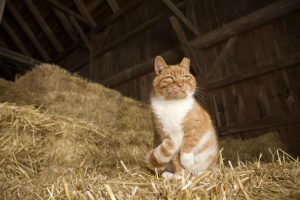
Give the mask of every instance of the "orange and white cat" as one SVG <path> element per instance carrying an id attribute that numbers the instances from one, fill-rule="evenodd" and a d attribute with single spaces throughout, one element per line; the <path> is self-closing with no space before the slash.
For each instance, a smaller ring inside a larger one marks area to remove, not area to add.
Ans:
<path id="1" fill-rule="evenodd" d="M 218 152 L 218 145 L 215 130 L 209 115 L 194 98 L 193 96 L 196 91 L 196 82 L 194 77 L 190 72 L 190 60 L 184 57 L 180 64 L 174 65 L 167 65 L 161 56 L 155 57 L 155 68 L 156 76 L 153 82 L 153 91 L 151 99 L 151 106 L 153 113 L 153 119 L 155 130 L 155 149 L 150 152 L 146 157 L 146 163 L 149 168 L 161 172 L 163 177 L 172 177 L 181 173 L 182 169 L 189 171 L 195 176 L 215 165 Z"/>

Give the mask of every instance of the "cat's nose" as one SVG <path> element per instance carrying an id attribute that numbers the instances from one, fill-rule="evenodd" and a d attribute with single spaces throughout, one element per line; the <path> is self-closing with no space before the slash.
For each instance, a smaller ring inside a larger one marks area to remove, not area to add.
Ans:
<path id="1" fill-rule="evenodd" d="M 185 82 L 177 82 L 177 84 L 179 87 L 183 87 L 184 83 Z"/>

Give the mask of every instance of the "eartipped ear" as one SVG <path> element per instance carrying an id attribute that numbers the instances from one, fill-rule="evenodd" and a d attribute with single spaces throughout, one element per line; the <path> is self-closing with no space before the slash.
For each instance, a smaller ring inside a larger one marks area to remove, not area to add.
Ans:
<path id="1" fill-rule="evenodd" d="M 155 61 L 155 71 L 158 76 L 164 68 L 165 69 L 169 67 L 161 56 L 156 56 Z"/>
<path id="2" fill-rule="evenodd" d="M 190 70 L 190 59 L 185 57 L 184 57 L 180 63 L 180 66 L 186 68 L 188 70 Z"/>

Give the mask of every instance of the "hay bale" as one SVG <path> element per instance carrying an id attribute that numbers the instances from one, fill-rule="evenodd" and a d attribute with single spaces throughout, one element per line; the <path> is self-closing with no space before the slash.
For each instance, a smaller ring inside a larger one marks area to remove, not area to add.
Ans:
<path id="1" fill-rule="evenodd" d="M 8 89 L 11 94 L 14 94 L 13 98 L 6 99 L 6 101 L 19 104 L 17 105 L 34 105 L 51 114 L 66 116 L 92 122 L 97 125 L 104 127 L 108 127 L 131 130 L 152 130 L 152 127 L 150 111 L 147 106 L 130 98 L 122 97 L 119 92 L 106 88 L 101 85 L 89 82 L 75 75 L 71 74 L 65 70 L 55 65 L 43 64 L 35 67 L 33 70 L 18 78 Z"/>
<path id="2" fill-rule="evenodd" d="M 245 161 L 253 161 L 259 158 L 262 153 L 263 157 L 263 160 L 267 162 L 267 161 L 271 161 L 272 157 L 269 150 L 273 151 L 277 149 L 282 149 L 286 151 L 287 147 L 281 140 L 279 134 L 275 132 L 271 132 L 260 135 L 256 137 L 244 139 L 236 138 L 232 136 L 222 137 L 219 141 L 220 147 L 224 149 L 223 154 L 226 159 L 230 160 L 234 163 L 237 163 L 238 160 Z"/>

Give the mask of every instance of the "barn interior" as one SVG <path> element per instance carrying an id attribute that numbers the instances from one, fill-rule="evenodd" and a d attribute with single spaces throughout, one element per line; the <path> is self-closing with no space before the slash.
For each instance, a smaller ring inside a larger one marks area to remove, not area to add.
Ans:
<path id="1" fill-rule="evenodd" d="M 3 199 L 194 199 L 298 199 L 300 195 L 300 165 L 297 158 L 300 154 L 300 21 L 300 0 L 210 0 L 7 0 L 0 0 L 0 189 Z M 170 64 L 179 63 L 183 57 L 191 58 L 191 71 L 199 83 L 195 97 L 209 112 L 217 129 L 220 142 L 219 171 L 205 173 L 199 177 L 176 180 L 163 180 L 147 171 L 144 162 L 144 156 L 152 147 L 153 132 L 149 102 L 154 75 L 154 58 L 159 54 Z"/>

